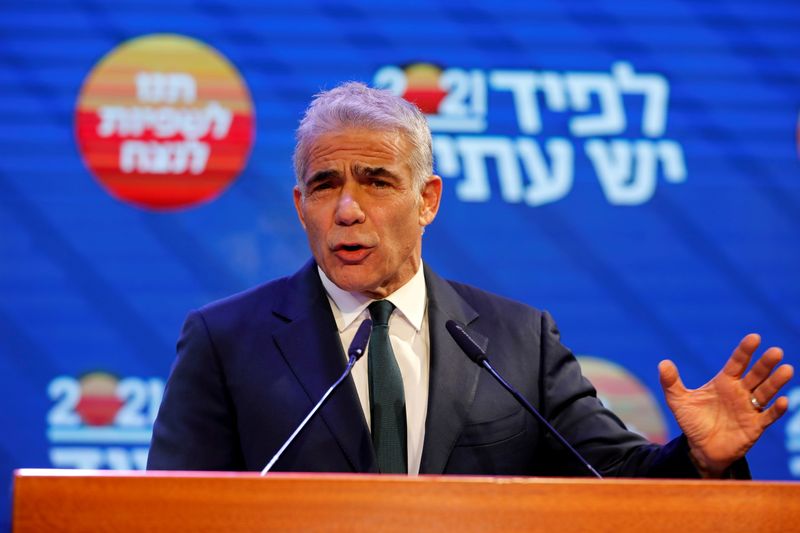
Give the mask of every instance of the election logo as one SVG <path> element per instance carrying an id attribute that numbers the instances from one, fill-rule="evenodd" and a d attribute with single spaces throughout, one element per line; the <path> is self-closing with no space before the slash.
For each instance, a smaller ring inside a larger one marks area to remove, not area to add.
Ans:
<path id="1" fill-rule="evenodd" d="M 76 468 L 125 470 L 145 468 L 153 426 L 163 394 L 164 384 L 161 378 L 143 378 L 135 376 L 120 377 L 107 371 L 95 370 L 76 377 L 65 375 L 55 377 L 48 385 L 47 393 L 52 404 L 47 414 L 47 438 L 50 445 L 49 454 L 51 465 L 58 468 Z"/>
<path id="2" fill-rule="evenodd" d="M 76 120 L 77 144 L 85 164 L 101 185 L 113 197 L 141 208 L 164 211 L 191 207 L 215 199 L 232 183 L 245 167 L 254 139 L 254 109 L 248 89 L 234 66 L 217 51 L 202 42 L 179 35 L 157 34 L 137 38 L 120 45 L 103 57 L 86 78 L 77 103 Z"/>
<path id="3" fill-rule="evenodd" d="M 583 373 L 595 387 L 599 397 L 605 406 L 614 412 L 625 423 L 628 428 L 653 442 L 661 444 L 668 442 L 668 434 L 666 422 L 655 396 L 636 377 L 623 367 L 608 360 L 589 356 L 578 357 Z"/>
<path id="4" fill-rule="evenodd" d="M 405 78 L 405 88 L 401 96 L 405 99 L 415 104 L 424 114 L 438 114 L 440 105 L 447 95 L 447 91 L 441 88 L 442 80 L 442 69 L 436 65 L 425 63 L 418 63 L 407 66 L 404 70 L 403 74 Z"/>
<path id="5" fill-rule="evenodd" d="M 576 186 L 588 186 L 613 206 L 634 206 L 650 202 L 661 183 L 678 184 L 686 181 L 688 175 L 681 142 L 668 136 L 669 80 L 659 72 L 642 72 L 629 62 L 620 60 L 612 63 L 607 69 L 594 71 L 463 68 L 455 66 L 442 67 L 429 63 L 382 66 L 374 73 L 373 84 L 415 103 L 426 116 L 433 135 L 433 149 L 438 175 L 455 181 L 455 194 L 460 201 L 472 203 L 489 202 L 499 194 L 502 202 L 536 207 L 564 200 Z"/>
<path id="6" fill-rule="evenodd" d="M 110 374 L 99 372 L 85 375 L 80 381 L 80 398 L 75 407 L 75 411 L 85 425 L 90 426 L 105 426 L 111 424 L 124 403 L 116 394 L 118 380 Z"/>
<path id="7" fill-rule="evenodd" d="M 800 478 L 800 387 L 794 387 L 788 392 L 789 404 L 789 409 L 785 428 L 786 436 L 786 449 L 789 456 L 789 470 L 792 476 L 796 478 Z"/>

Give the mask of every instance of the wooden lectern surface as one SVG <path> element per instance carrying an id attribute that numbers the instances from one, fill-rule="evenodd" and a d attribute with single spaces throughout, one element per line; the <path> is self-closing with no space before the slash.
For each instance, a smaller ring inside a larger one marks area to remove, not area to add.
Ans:
<path id="1" fill-rule="evenodd" d="M 18 470 L 15 475 L 13 525 L 15 532 L 70 531 L 259 531 L 452 531 L 459 533 L 478 531 L 607 532 L 621 533 L 634 532 L 787 532 L 800 530 L 800 483 L 780 482 L 661 480 L 617 480 L 475 477 L 290 474 L 272 474 L 265 478 L 247 473 L 128 472 L 49 470 Z"/>

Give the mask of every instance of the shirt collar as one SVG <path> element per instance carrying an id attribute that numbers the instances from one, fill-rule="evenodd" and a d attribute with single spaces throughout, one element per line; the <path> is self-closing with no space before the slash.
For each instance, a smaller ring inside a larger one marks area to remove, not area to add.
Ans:
<path id="1" fill-rule="evenodd" d="M 400 311 L 403 316 L 417 331 L 421 330 L 427 303 L 427 292 L 424 275 L 424 270 L 421 265 L 416 273 L 409 281 L 386 298 Z M 366 309 L 373 300 L 359 293 L 346 291 L 339 287 L 329 279 L 318 265 L 318 270 L 321 281 L 328 295 L 341 313 L 341 317 L 336 317 L 337 327 L 340 333 L 349 327 Z"/>

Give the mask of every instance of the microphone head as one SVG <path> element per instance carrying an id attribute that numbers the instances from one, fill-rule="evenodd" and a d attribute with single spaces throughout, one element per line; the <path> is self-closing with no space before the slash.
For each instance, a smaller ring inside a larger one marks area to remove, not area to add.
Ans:
<path id="1" fill-rule="evenodd" d="M 474 339 L 469 335 L 461 324 L 453 320 L 446 321 L 446 328 L 460 348 L 464 351 L 467 356 L 477 364 L 481 364 L 487 357 L 482 347 L 476 343 Z"/>
<path id="2" fill-rule="evenodd" d="M 372 327 L 372 320 L 368 319 L 363 320 L 356 333 L 348 349 L 348 358 L 354 357 L 356 361 L 365 353 L 370 336 Z"/>

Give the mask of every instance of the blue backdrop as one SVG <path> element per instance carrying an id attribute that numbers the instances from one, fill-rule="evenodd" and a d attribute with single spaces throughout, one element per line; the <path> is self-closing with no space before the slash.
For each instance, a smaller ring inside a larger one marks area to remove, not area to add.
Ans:
<path id="1" fill-rule="evenodd" d="M 768 344 L 783 345 L 790 363 L 800 354 L 800 163 L 797 150 L 800 97 L 800 6 L 797 2 L 662 0 L 650 2 L 470 1 L 176 1 L 6 1 L 0 4 L 0 391 L 0 473 L 7 481 L 17 467 L 139 468 L 144 464 L 152 421 L 174 354 L 174 342 L 187 310 L 296 269 L 310 256 L 291 203 L 293 130 L 313 93 L 348 79 L 362 80 L 411 97 L 422 94 L 418 74 L 425 71 L 441 94 L 429 109 L 438 171 L 446 180 L 442 211 L 424 238 L 424 257 L 440 273 L 551 311 L 574 352 L 618 363 L 661 401 L 656 365 L 664 356 L 675 359 L 688 386 L 698 386 L 714 374 L 743 334 L 757 330 Z M 167 213 L 139 208 L 111 197 L 83 163 L 75 135 L 75 111 L 82 84 L 102 57 L 128 39 L 156 33 L 176 33 L 204 42 L 229 59 L 248 86 L 254 105 L 255 141 L 249 161 L 235 182 L 213 202 Z M 748 455 L 756 478 L 800 478 L 800 387 L 793 385 L 790 411 Z M 86 399 L 105 397 L 119 400 L 113 419 L 88 423 Z M 669 436 L 678 433 L 672 417 L 666 417 Z M 8 521 L 8 497 L 0 515 Z"/>

